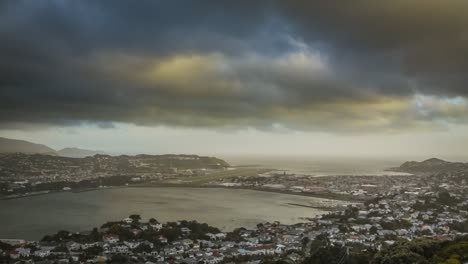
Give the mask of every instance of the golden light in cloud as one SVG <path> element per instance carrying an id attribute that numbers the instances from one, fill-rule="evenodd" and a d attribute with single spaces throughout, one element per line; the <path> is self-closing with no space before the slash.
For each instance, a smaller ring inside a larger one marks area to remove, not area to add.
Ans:
<path id="1" fill-rule="evenodd" d="M 298 108 L 286 107 L 274 107 L 271 112 L 272 118 L 275 117 L 287 126 L 302 130 L 321 130 L 321 128 L 332 129 L 338 133 L 360 133 L 371 132 L 400 133 L 403 127 L 405 131 L 415 131 L 432 130 L 438 128 L 434 123 L 416 119 L 413 107 L 415 99 L 411 97 L 387 96 L 376 96 L 365 100 L 351 99 L 338 99 L 331 101 L 325 101 Z"/>
<path id="2" fill-rule="evenodd" d="M 310 51 L 299 50 L 278 56 L 265 56 L 251 54 L 235 57 L 218 53 L 182 54 L 166 57 L 108 55 L 99 57 L 99 69 L 108 75 L 126 82 L 128 86 L 144 90 L 148 101 L 153 103 L 145 108 L 135 119 L 142 124 L 156 120 L 182 126 L 233 127 L 256 127 L 262 129 L 274 129 L 275 124 L 290 129 L 327 131 L 332 130 L 336 133 L 361 133 L 366 131 L 396 133 L 403 131 L 415 131 L 441 129 L 447 126 L 439 120 L 461 120 L 468 114 L 468 103 L 462 98 L 445 98 L 434 96 L 410 95 L 380 95 L 374 92 L 373 87 L 362 87 L 349 85 L 336 89 L 342 83 L 329 81 L 338 77 L 327 63 L 327 58 Z M 175 103 L 182 105 L 186 104 L 190 107 L 173 108 L 165 106 L 166 100 Z M 350 95 L 347 89 L 356 91 Z"/>
<path id="3" fill-rule="evenodd" d="M 148 81 L 163 85 L 174 86 L 183 88 L 187 91 L 194 90 L 192 86 L 200 81 L 210 79 L 217 70 L 217 64 L 220 62 L 216 55 L 208 56 L 193 55 L 185 56 L 178 55 L 169 59 L 155 62 L 150 65 L 143 74 Z"/>
<path id="4" fill-rule="evenodd" d="M 243 89 L 239 81 L 225 69 L 226 65 L 225 61 L 225 57 L 220 54 L 213 53 L 204 55 L 192 54 L 176 55 L 172 57 L 164 58 L 156 58 L 132 57 L 132 59 L 127 59 L 121 60 L 117 57 L 119 64 L 124 69 L 119 72 L 125 72 L 124 77 L 151 89 L 156 89 L 172 95 L 195 97 L 226 96 L 233 96 L 241 94 Z M 138 67 L 134 67 L 136 61 L 137 62 Z M 115 60 L 116 58 L 110 59 Z"/>
<path id="5" fill-rule="evenodd" d="M 225 96 L 249 96 L 267 93 L 271 96 L 283 97 L 277 90 L 287 90 L 289 87 L 277 87 L 276 83 L 271 83 L 268 79 L 272 78 L 285 81 L 289 78 L 308 81 L 330 74 L 328 67 L 324 58 L 318 54 L 305 51 L 297 51 L 275 57 L 262 56 L 255 54 L 245 54 L 238 58 L 226 56 L 219 53 L 197 54 L 180 54 L 169 57 L 155 58 L 140 56 L 116 54 L 102 54 L 96 58 L 97 71 L 124 81 L 133 82 L 150 89 L 156 89 L 173 95 L 198 97 Z"/>

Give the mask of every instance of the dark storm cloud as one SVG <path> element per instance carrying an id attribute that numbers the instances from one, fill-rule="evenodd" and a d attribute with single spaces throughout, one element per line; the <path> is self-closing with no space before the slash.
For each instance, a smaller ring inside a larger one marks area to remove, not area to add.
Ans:
<path id="1" fill-rule="evenodd" d="M 389 72 L 417 82 L 418 88 L 424 92 L 430 92 L 443 95 L 452 94 L 468 94 L 467 82 L 468 59 L 468 2 L 461 0 L 446 1 L 430 0 L 409 0 L 383 1 L 359 0 L 355 1 L 289 1 L 282 5 L 283 12 L 297 25 L 301 36 L 311 42 L 323 41 L 328 45 L 335 60 L 345 67 L 355 67 L 357 72 L 365 73 L 369 71 L 371 75 L 376 71 Z"/>
<path id="2" fill-rule="evenodd" d="M 0 5 L 0 127 L 7 127 L 17 123 L 59 124 L 67 125 L 90 121 L 105 125 L 115 121 L 149 125 L 165 124 L 187 126 L 252 126 L 264 128 L 279 123 L 293 128 L 322 130 L 399 129 L 406 127 L 424 127 L 435 119 L 459 122 L 468 108 L 465 103 L 468 63 L 468 36 L 467 1 L 352 1 L 229 1 L 70 1 L 45 1 L 3 1 Z M 437 96 L 421 102 L 412 97 L 416 93 Z M 442 98 L 461 96 L 457 102 Z"/>

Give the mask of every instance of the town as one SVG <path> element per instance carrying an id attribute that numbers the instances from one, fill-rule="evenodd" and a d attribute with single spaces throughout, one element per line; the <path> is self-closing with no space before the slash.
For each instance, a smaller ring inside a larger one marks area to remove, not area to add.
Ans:
<path id="1" fill-rule="evenodd" d="M 205 185 L 219 186 L 229 188 L 245 188 L 281 192 L 350 201 L 359 201 L 361 202 L 373 199 L 385 193 L 391 194 L 395 192 L 404 193 L 415 196 L 429 192 L 435 192 L 444 190 L 456 195 L 464 196 L 468 195 L 468 164 L 451 162 L 435 159 L 430 159 L 420 162 L 407 162 L 396 168 L 389 168 L 389 172 L 402 172 L 406 174 L 398 175 L 381 175 L 377 176 L 361 175 L 322 176 L 289 174 L 284 171 L 273 170 L 253 176 L 245 176 L 241 175 L 229 178 L 221 178 L 210 182 Z"/>
<path id="2" fill-rule="evenodd" d="M 83 0 L 0 0 L 0 263 L 21 264 L 341 264 L 468 264 L 468 0 L 321 1 L 317 0 L 198 1 L 126 0 L 101 1 Z"/>
<path id="3" fill-rule="evenodd" d="M 203 176 L 210 173 L 224 170 L 230 166 L 227 162 L 216 158 L 191 155 L 142 155 L 130 156 L 124 155 L 120 156 L 100 155 L 89 156 L 84 158 L 74 158 L 40 154 L 10 153 L 1 153 L 0 158 L 0 197 L 7 198 L 15 198 L 58 191 L 77 191 L 114 186 L 125 186 L 131 184 L 137 184 L 163 181 L 194 176 Z"/>
<path id="4" fill-rule="evenodd" d="M 452 163 L 436 159 L 406 163 L 391 170 L 406 172 L 412 175 L 362 176 L 329 176 L 319 177 L 289 174 L 275 170 L 231 168 L 215 159 L 208 162 L 217 168 L 204 168 L 207 163 L 193 163 L 193 158 L 171 157 L 169 163 L 179 160 L 179 168 L 170 166 L 170 172 L 165 172 L 118 175 L 110 175 L 76 181 L 51 181 L 41 186 L 62 191 L 111 186 L 188 186 L 224 188 L 241 188 L 273 192 L 280 192 L 348 201 L 348 205 L 331 206 L 317 217 L 307 218 L 301 223 L 286 225 L 278 222 L 258 223 L 255 229 L 238 228 L 234 230 L 221 230 L 203 223 L 183 220 L 175 222 L 161 223 L 152 217 L 144 222 L 139 214 L 118 221 L 105 223 L 91 231 L 63 230 L 37 241 L 6 238 L 0 240 L 2 260 L 6 262 L 57 263 L 230 263 L 348 263 L 390 263 L 383 259 L 403 257 L 412 259 L 395 263 L 420 263 L 413 258 L 428 261 L 429 256 L 413 250 L 424 245 L 434 250 L 430 258 L 436 264 L 450 259 L 456 263 L 468 260 L 468 191 L 466 179 L 467 167 L 465 163 Z M 29 181 L 15 182 L 23 190 L 31 187 Z M 95 155 L 94 160 L 108 159 Z M 5 197 L 22 197 L 9 194 Z"/>
<path id="5" fill-rule="evenodd" d="M 184 221 L 160 223 L 152 217 L 145 223 L 139 215 L 132 215 L 120 221 L 106 223 L 88 232 L 78 232 L 60 231 L 56 234 L 45 236 L 40 242 L 10 239 L 1 239 L 1 256 L 6 261 L 24 261 L 34 263 L 98 263 L 102 262 L 119 263 L 133 262 L 138 263 L 271 263 L 281 260 L 285 263 L 319 263 L 306 261 L 317 257 L 317 249 L 339 248 L 340 258 L 352 258 L 359 254 L 364 254 L 369 258 L 376 258 L 380 253 L 404 241 L 419 241 L 423 239 L 437 243 L 445 241 L 456 241 L 461 244 L 459 259 L 468 261 L 468 200 L 465 196 L 453 195 L 445 191 L 437 192 L 425 192 L 418 195 L 402 191 L 385 194 L 361 204 L 350 205 L 343 211 L 330 212 L 306 222 L 293 225 L 285 225 L 278 222 L 268 223 L 259 223 L 254 230 L 239 228 L 229 232 L 223 232 L 217 228 L 193 221 Z"/>

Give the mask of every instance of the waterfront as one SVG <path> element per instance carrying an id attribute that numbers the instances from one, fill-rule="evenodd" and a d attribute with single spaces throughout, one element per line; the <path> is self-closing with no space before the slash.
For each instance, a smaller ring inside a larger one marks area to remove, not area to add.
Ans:
<path id="1" fill-rule="evenodd" d="M 73 231 L 88 230 L 98 223 L 103 223 L 110 220 L 122 219 L 131 213 L 140 214 L 145 218 L 154 217 L 160 221 L 195 220 L 219 227 L 224 230 L 229 231 L 237 227 L 254 227 L 257 223 L 276 220 L 286 224 L 292 224 L 303 221 L 305 217 L 312 217 L 324 212 L 317 209 L 292 205 L 290 204 L 316 205 L 340 202 L 302 196 L 237 189 L 199 188 L 122 188 L 78 193 L 65 192 L 18 199 L 0 201 L 0 215 L 2 222 L 0 229 L 0 238 L 6 238 L 41 239 L 45 234 L 53 233 L 59 230 L 66 230 Z"/>

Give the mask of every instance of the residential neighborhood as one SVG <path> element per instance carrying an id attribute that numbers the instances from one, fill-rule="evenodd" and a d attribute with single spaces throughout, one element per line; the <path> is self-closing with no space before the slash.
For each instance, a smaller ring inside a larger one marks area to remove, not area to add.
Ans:
<path id="1" fill-rule="evenodd" d="M 140 215 L 132 215 L 119 221 L 106 223 L 88 232 L 76 232 L 60 231 L 56 234 L 46 236 L 40 241 L 1 239 L 2 257 L 11 261 L 28 261 L 36 263 L 97 263 L 106 262 L 117 263 L 130 261 L 136 263 L 262 263 L 266 260 L 275 259 L 285 260 L 289 263 L 301 263 L 309 257 L 316 241 L 326 240 L 329 245 L 355 250 L 378 252 L 402 240 L 411 241 L 423 238 L 439 241 L 449 241 L 468 236 L 468 200 L 464 197 L 443 192 L 422 192 L 418 194 L 411 192 L 400 191 L 385 194 L 361 204 L 349 205 L 344 211 L 333 211 L 305 222 L 292 225 L 285 225 L 278 222 L 266 223 L 259 223 L 255 229 L 238 228 L 229 232 L 224 232 L 215 227 L 193 221 L 184 221 L 161 223 L 152 217 L 147 221 L 142 221 Z"/>

